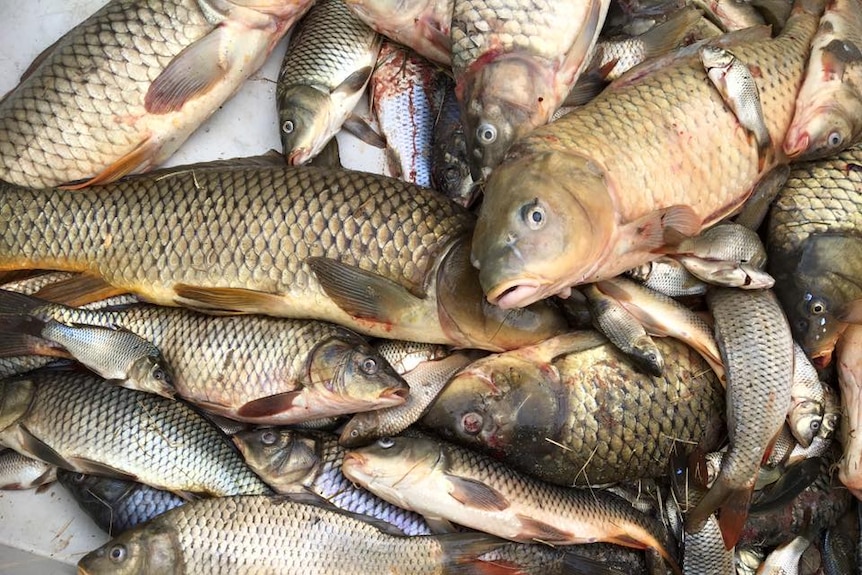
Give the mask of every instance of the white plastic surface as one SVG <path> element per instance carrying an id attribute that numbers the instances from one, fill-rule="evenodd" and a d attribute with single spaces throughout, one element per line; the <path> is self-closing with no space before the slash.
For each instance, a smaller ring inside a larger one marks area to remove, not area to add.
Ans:
<path id="1" fill-rule="evenodd" d="M 62 486 L 54 486 L 45 493 L 0 491 L 0 574 L 53 573 L 75 573 L 74 565 L 82 555 L 106 542 L 107 538 L 78 507 Z M 275 101 L 275 83 L 287 41 L 282 41 L 260 71 L 252 75 L 239 92 L 194 133 L 191 137 L 165 165 L 177 165 L 203 161 L 261 154 L 271 149 L 281 150 Z M 0 0 L 0 96 L 15 87 L 21 75 L 40 52 L 103 5 L 104 0 L 30 0 L 23 2 Z M 338 135 L 342 162 L 345 167 L 380 172 L 382 165 L 382 156 L 379 151 L 363 144 L 348 134 L 342 133 Z M 49 557 L 63 563 L 46 563 L 41 557 Z M 26 551 L 33 555 L 18 553 L 8 547 Z"/>

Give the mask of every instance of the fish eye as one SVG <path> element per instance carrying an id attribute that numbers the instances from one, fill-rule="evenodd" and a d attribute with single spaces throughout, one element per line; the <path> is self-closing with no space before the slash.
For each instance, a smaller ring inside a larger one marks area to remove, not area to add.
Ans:
<path id="1" fill-rule="evenodd" d="M 817 315 L 821 315 L 826 313 L 826 304 L 822 300 L 816 299 L 812 299 L 809 303 L 808 309 L 811 314 Z"/>
<path id="2" fill-rule="evenodd" d="M 118 544 L 111 547 L 108 554 L 109 558 L 112 562 L 117 563 L 121 562 L 125 559 L 127 555 L 127 551 L 125 546 L 121 544 Z"/>
<path id="3" fill-rule="evenodd" d="M 384 449 L 388 449 L 394 446 L 395 442 L 393 438 L 387 437 L 382 437 L 376 442 L 380 447 Z"/>
<path id="4" fill-rule="evenodd" d="M 85 474 L 81 473 L 77 473 L 72 476 L 72 481 L 79 484 L 84 482 L 87 476 Z"/>
<path id="5" fill-rule="evenodd" d="M 370 357 L 366 357 L 361 364 L 361 370 L 367 375 L 373 375 L 377 373 L 378 369 L 378 362 L 374 358 Z"/>
<path id="6" fill-rule="evenodd" d="M 828 145 L 832 147 L 838 146 L 842 143 L 843 139 L 838 131 L 833 131 L 828 135 L 827 140 Z"/>
<path id="7" fill-rule="evenodd" d="M 281 127 L 282 131 L 286 134 L 290 134 L 294 131 L 295 127 L 294 122 L 291 120 L 285 120 L 282 125 Z"/>
<path id="8" fill-rule="evenodd" d="M 546 219 L 544 208 L 538 204 L 538 199 L 537 199 L 525 205 L 522 209 L 522 218 L 529 228 L 533 230 L 538 230 L 544 226 Z"/>
<path id="9" fill-rule="evenodd" d="M 157 381 L 164 381 L 167 379 L 167 375 L 163 369 L 159 367 L 155 367 L 152 373 L 152 377 Z"/>
<path id="10" fill-rule="evenodd" d="M 477 435 L 481 430 L 483 426 L 483 417 L 481 414 L 474 412 L 467 412 L 462 418 L 462 427 L 465 433 L 472 435 Z"/>
<path id="11" fill-rule="evenodd" d="M 821 424 L 820 420 L 814 420 L 810 422 L 810 428 L 811 430 L 816 432 L 817 431 L 821 428 Z"/>
<path id="12" fill-rule="evenodd" d="M 272 445 L 276 443 L 278 437 L 275 431 L 269 430 L 263 432 L 260 437 L 262 443 L 268 446 Z"/>
<path id="13" fill-rule="evenodd" d="M 477 138 L 481 144 L 486 145 L 492 144 L 497 138 L 497 130 L 492 124 L 484 123 L 477 128 L 476 134 Z"/>

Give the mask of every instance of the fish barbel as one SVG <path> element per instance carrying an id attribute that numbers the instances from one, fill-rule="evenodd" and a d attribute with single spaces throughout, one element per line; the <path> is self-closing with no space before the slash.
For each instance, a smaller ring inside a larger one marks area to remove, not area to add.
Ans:
<path id="1" fill-rule="evenodd" d="M 681 49 L 671 60 L 659 58 L 634 69 L 610 85 L 594 100 L 551 124 L 538 129 L 514 144 L 488 181 L 473 239 L 471 260 L 480 271 L 480 281 L 490 303 L 506 308 L 520 307 L 555 294 L 570 295 L 572 286 L 608 278 L 658 257 L 654 251 L 666 244 L 666 236 L 693 235 L 739 210 L 762 175 L 784 160 L 780 153 L 760 171 L 756 147 L 709 80 L 698 55 L 698 45 Z M 757 81 L 765 121 L 774 142 L 781 142 L 790 120 L 812 38 L 825 0 L 798 0 L 789 23 L 779 37 L 734 44 L 734 53 L 751 68 L 759 70 Z"/>

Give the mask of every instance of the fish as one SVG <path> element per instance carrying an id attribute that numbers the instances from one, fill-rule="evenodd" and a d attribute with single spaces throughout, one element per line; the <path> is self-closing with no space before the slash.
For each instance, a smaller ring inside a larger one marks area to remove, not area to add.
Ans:
<path id="1" fill-rule="evenodd" d="M 787 181 L 771 209 L 767 226 L 768 272 L 777 280 L 774 289 L 789 318 L 794 337 L 817 367 L 825 367 L 830 363 L 836 343 L 855 311 L 862 309 L 862 261 L 858 257 L 862 250 L 862 143 L 827 159 L 794 164 Z"/>
<path id="2" fill-rule="evenodd" d="M 278 77 L 276 87 L 276 101 L 284 156 L 289 165 L 302 165 L 314 158 L 341 128 L 365 91 L 380 50 L 382 37 L 355 16 L 342 0 L 320 0 L 315 2 L 293 32 Z"/>
<path id="3" fill-rule="evenodd" d="M 28 375 L 5 380 L 0 388 L 0 441 L 18 452 L 68 470 L 134 480 L 184 495 L 195 493 L 217 496 L 270 493 L 270 489 L 249 469 L 221 431 L 193 409 L 180 402 L 107 384 L 95 375 L 58 370 L 34 372 Z"/>
<path id="4" fill-rule="evenodd" d="M 851 326 L 839 342 L 837 368 L 842 407 L 841 413 L 840 438 L 844 449 L 843 456 L 839 462 L 839 479 L 857 499 L 862 499 L 862 454 L 859 449 L 860 435 L 858 431 L 862 422 L 862 352 L 862 326 Z"/>
<path id="5" fill-rule="evenodd" d="M 859 525 L 855 512 L 848 512 L 836 523 L 823 531 L 820 547 L 821 555 L 821 562 L 824 575 L 842 575 L 846 573 L 851 573 L 854 568 L 858 570 L 857 551 L 856 547 L 859 534 Z M 847 521 L 848 517 L 852 517 L 852 521 Z"/>
<path id="6" fill-rule="evenodd" d="M 14 450 L 0 447 L 0 490 L 24 490 L 40 488 L 57 480 L 57 470 L 55 466 L 33 458 L 22 455 Z"/>
<path id="7" fill-rule="evenodd" d="M 421 421 L 422 426 L 447 439 L 488 453 L 515 469 L 560 486 L 594 485 L 666 475 L 671 448 L 675 441 L 697 443 L 705 439 L 708 429 L 724 420 L 723 392 L 716 376 L 694 350 L 669 338 L 655 341 L 671 368 L 658 379 L 638 372 L 621 352 L 595 332 L 577 332 L 519 350 L 481 358 L 454 376 Z"/>
<path id="8" fill-rule="evenodd" d="M 799 345 L 794 342 L 794 368 L 791 392 L 791 408 L 787 415 L 787 423 L 795 439 L 804 447 L 809 447 L 815 436 L 819 434 L 823 422 L 826 400 L 826 390 L 816 370 Z"/>
<path id="9" fill-rule="evenodd" d="M 439 69 L 423 58 L 391 42 L 384 42 L 370 80 L 371 108 L 386 144 L 385 153 L 387 172 L 391 176 L 425 187 L 432 187 L 431 170 L 433 128 L 435 119 L 435 99 L 437 95 L 437 76 L 441 73 Z"/>
<path id="10" fill-rule="evenodd" d="M 455 94 L 455 82 L 447 75 L 443 74 L 438 77 L 437 97 L 438 109 L 433 133 L 431 162 L 433 187 L 448 198 L 466 208 L 471 207 L 480 195 L 480 190 L 473 180 L 470 167 L 465 130 L 461 117 L 460 105 Z"/>
<path id="11" fill-rule="evenodd" d="M 339 509 L 372 517 L 389 524 L 408 536 L 432 534 L 432 530 L 421 515 L 385 501 L 347 479 L 341 471 L 345 450 L 339 446 L 337 436 L 329 433 L 308 431 L 298 431 L 285 428 L 263 428 L 253 431 L 241 432 L 233 436 L 233 440 L 252 469 L 279 494 L 310 492 L 324 499 Z"/>
<path id="12" fill-rule="evenodd" d="M 486 304 L 469 257 L 469 234 L 475 216 L 430 190 L 374 174 L 330 168 L 287 167 L 259 158 L 174 168 L 71 194 L 57 190 L 36 191 L 0 183 L 0 269 L 44 268 L 84 271 L 123 292 L 130 291 L 154 304 L 191 307 L 199 310 L 316 319 L 338 323 L 362 334 L 499 351 L 533 343 L 565 331 L 567 322 L 557 310 L 545 305 L 514 313 Z M 149 242 L 148 250 L 140 250 L 141 236 Z"/>
<path id="13" fill-rule="evenodd" d="M 799 573 L 800 561 L 802 555 L 808 548 L 811 544 L 812 540 L 800 535 L 774 549 L 760 566 L 757 571 L 757 575 L 793 575 Z"/>
<path id="14" fill-rule="evenodd" d="M 185 499 L 168 491 L 156 489 L 141 483 L 68 471 L 60 469 L 57 474 L 58 481 L 66 490 L 70 492 L 80 508 L 91 518 L 98 527 L 112 537 L 148 521 L 161 514 L 185 503 Z"/>
<path id="15" fill-rule="evenodd" d="M 292 501 L 288 497 L 245 496 L 204 499 L 187 503 L 121 535 L 81 558 L 77 570 L 83 575 L 120 572 L 135 573 L 191 572 L 210 573 L 236 571 L 280 573 L 284 575 L 320 575 L 334 573 L 347 573 L 377 575 L 393 569 L 427 575 L 441 575 L 461 569 L 469 573 L 478 556 L 501 546 L 501 540 L 484 534 L 463 533 L 418 537 L 404 537 L 391 534 L 378 523 L 372 523 L 358 516 L 321 507 Z M 489 564 L 477 572 L 499 575 L 512 572 Z M 289 553 L 272 551 L 290 549 Z"/>
<path id="16" fill-rule="evenodd" d="M 68 324 L 67 331 L 103 329 L 121 329 L 148 343 L 159 351 L 172 376 L 173 386 L 177 394 L 210 412 L 242 421 L 264 424 L 300 423 L 305 420 L 403 404 L 408 392 L 408 385 L 365 340 L 350 330 L 329 323 L 310 320 L 292 320 L 259 316 L 210 316 L 184 309 L 141 304 L 106 310 L 80 310 L 0 290 L 0 328 L 5 327 L 4 319 L 11 318 L 13 328 L 17 322 L 14 313 L 41 321 Z M 15 338 L 14 334 L 0 336 L 0 341 Z"/>
<path id="17" fill-rule="evenodd" d="M 427 359 L 412 369 L 401 374 L 410 387 L 406 402 L 399 406 L 355 414 L 341 429 L 339 437 L 339 444 L 345 447 L 353 447 L 369 443 L 380 437 L 397 435 L 421 418 L 455 373 L 467 366 L 476 358 L 476 354 L 465 351 L 456 351 Z M 386 346 L 393 347 L 399 343 L 386 341 L 377 347 L 385 357 L 392 354 L 384 351 Z"/>
<path id="18" fill-rule="evenodd" d="M 665 236 L 692 236 L 734 213 L 745 202 L 759 178 L 780 162 L 780 155 L 759 170 L 757 153 L 734 116 L 709 81 L 697 51 L 701 45 L 695 44 L 675 52 L 672 58 L 658 58 L 642 64 L 621 77 L 590 102 L 553 123 L 536 129 L 513 145 L 485 184 L 483 201 L 473 235 L 471 258 L 489 303 L 508 309 L 517 308 L 554 295 L 569 296 L 572 286 L 607 279 L 656 258 L 655 251 L 666 244 Z M 761 72 L 756 80 L 761 94 L 765 122 L 775 143 L 781 141 L 789 122 L 809 47 L 824 1 L 797 0 L 794 14 L 779 37 L 742 42 L 749 37 L 760 38 L 763 32 L 756 29 L 724 40 L 741 60 Z"/>
<path id="19" fill-rule="evenodd" d="M 733 218 L 733 222 L 752 230 L 759 230 L 768 213 L 770 207 L 789 177 L 790 169 L 789 165 L 781 165 L 769 172 L 759 180 L 751 194 L 738 214 Z"/>
<path id="20" fill-rule="evenodd" d="M 707 285 L 688 271 L 683 264 L 671 257 L 663 257 L 626 271 L 625 275 L 641 283 L 647 288 L 670 297 L 676 297 L 705 294 L 707 290 Z"/>
<path id="21" fill-rule="evenodd" d="M 411 49 L 433 62 L 447 66 L 451 65 L 451 41 L 450 34 L 454 0 L 345 0 L 348 7 L 362 20 L 372 28 L 388 38 Z"/>
<path id="22" fill-rule="evenodd" d="M 664 368 L 664 360 L 654 342 L 637 318 L 627 311 L 625 307 L 612 297 L 607 296 L 593 284 L 582 289 L 587 301 L 593 321 L 594 327 L 606 336 L 617 347 L 628 356 L 637 367 L 644 372 L 655 377 L 661 376 Z"/>
<path id="23" fill-rule="evenodd" d="M 738 290 L 734 288 L 716 288 L 707 293 L 707 302 L 715 322 L 715 332 L 727 376 L 726 406 L 729 447 L 722 458 L 721 469 L 715 482 L 686 519 L 686 530 L 695 530 L 718 509 L 718 517 L 726 549 L 730 549 L 737 544 L 747 516 L 750 500 L 761 463 L 767 457 L 772 445 L 782 428 L 791 403 L 791 388 L 794 368 L 793 341 L 787 320 L 775 295 L 768 290 Z"/>
<path id="24" fill-rule="evenodd" d="M 342 467 L 344 475 L 386 500 L 429 517 L 448 521 L 522 543 L 539 542 L 557 546 L 597 542 L 608 542 L 639 549 L 657 550 L 676 573 L 681 573 L 655 520 L 634 510 L 625 500 L 613 494 L 597 490 L 575 489 L 553 486 L 521 474 L 487 456 L 429 437 L 401 437 L 381 439 L 369 446 L 350 450 L 345 455 Z"/>
<path id="25" fill-rule="evenodd" d="M 511 143 L 547 122 L 569 93 L 581 73 L 585 70 L 610 6 L 610 0 L 590 0 L 574 3 L 563 0 L 544 0 L 531 4 L 489 2 L 485 0 L 459 0 L 454 3 L 451 28 L 452 71 L 456 82 L 456 94 L 461 106 L 472 176 L 475 181 L 483 180 L 500 162 Z"/>
<path id="26" fill-rule="evenodd" d="M 47 48 L 33 63 L 18 86 L 0 100 L 0 180 L 31 188 L 48 188 L 64 184 L 74 188 L 110 182 L 126 174 L 145 171 L 163 162 L 264 63 L 265 59 L 296 20 L 313 4 L 310 0 L 248 2 L 224 0 L 168 0 L 163 2 L 116 0 L 110 2 Z"/>
<path id="27" fill-rule="evenodd" d="M 765 122 L 761 105 L 759 90 L 749 67 L 727 49 L 715 46 L 705 46 L 700 50 L 701 59 L 710 80 L 719 92 L 725 102 L 733 111 L 741 126 L 751 133 L 755 139 L 758 151 L 758 169 L 762 170 L 772 146 L 771 136 Z"/>
<path id="28" fill-rule="evenodd" d="M 721 27 L 725 32 L 742 29 L 764 24 L 764 20 L 761 14 L 757 11 L 752 2 L 744 0 L 690 0 L 690 3 L 702 9 L 707 17 Z"/>
<path id="29" fill-rule="evenodd" d="M 828 4 L 817 32 L 811 43 L 811 54 L 796 104 L 793 120 L 783 142 L 783 150 L 788 157 L 799 160 L 810 160 L 830 157 L 859 141 L 862 136 L 862 56 L 862 2 L 858 0 L 832 0 Z"/>

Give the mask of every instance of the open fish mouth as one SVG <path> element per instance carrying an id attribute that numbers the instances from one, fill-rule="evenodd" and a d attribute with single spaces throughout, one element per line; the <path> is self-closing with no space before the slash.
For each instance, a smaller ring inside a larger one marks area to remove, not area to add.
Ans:
<path id="1" fill-rule="evenodd" d="M 378 398 L 392 401 L 399 404 L 406 401 L 409 393 L 409 389 L 404 387 L 394 387 L 385 389 Z"/>
<path id="2" fill-rule="evenodd" d="M 504 283 L 495 289 L 488 292 L 487 297 L 488 302 L 503 309 L 508 309 L 524 307 L 541 299 L 544 295 L 544 290 L 540 283 L 534 280 L 513 280 L 515 281 Z"/>
<path id="3" fill-rule="evenodd" d="M 786 155 L 790 158 L 792 158 L 800 155 L 808 149 L 810 141 L 809 135 L 807 131 L 801 131 L 788 135 L 783 145 L 783 149 Z"/>

